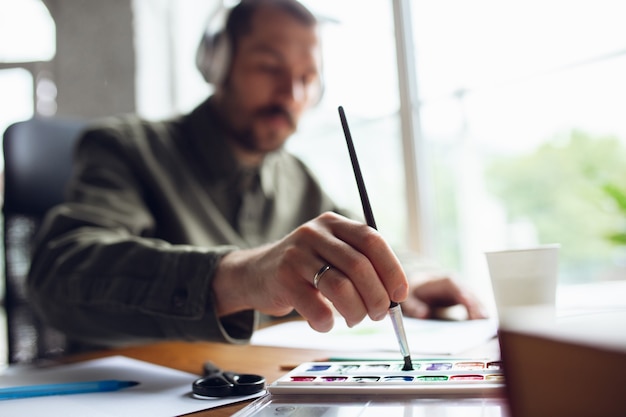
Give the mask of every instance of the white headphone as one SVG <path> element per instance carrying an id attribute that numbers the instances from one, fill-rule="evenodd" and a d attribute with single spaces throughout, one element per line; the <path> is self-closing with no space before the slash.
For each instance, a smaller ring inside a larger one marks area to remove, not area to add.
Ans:
<path id="1" fill-rule="evenodd" d="M 230 63 L 232 52 L 231 40 L 225 30 L 228 17 L 233 6 L 225 8 L 222 4 L 210 17 L 196 53 L 196 65 L 205 80 L 209 83 L 215 86 L 220 85 L 224 80 Z"/>

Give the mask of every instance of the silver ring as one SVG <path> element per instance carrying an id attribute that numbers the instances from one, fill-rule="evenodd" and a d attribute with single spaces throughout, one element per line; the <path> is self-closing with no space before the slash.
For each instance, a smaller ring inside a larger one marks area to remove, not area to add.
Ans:
<path id="1" fill-rule="evenodd" d="M 319 282 L 325 273 L 330 269 L 331 269 L 331 265 L 329 264 L 324 264 L 320 269 L 315 275 L 313 280 L 313 284 L 316 289 L 318 289 L 318 286 Z"/>

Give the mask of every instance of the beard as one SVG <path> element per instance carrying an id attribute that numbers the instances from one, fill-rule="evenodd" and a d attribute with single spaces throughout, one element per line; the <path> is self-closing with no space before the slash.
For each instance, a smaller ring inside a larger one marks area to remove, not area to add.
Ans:
<path id="1" fill-rule="evenodd" d="M 238 124 L 235 120 L 231 120 L 230 127 L 231 138 L 240 146 L 248 151 L 257 152 L 265 152 L 277 149 L 281 147 L 289 136 L 296 130 L 296 118 L 293 113 L 283 106 L 279 105 L 269 105 L 256 110 L 247 118 Z M 288 128 L 287 132 L 283 129 L 264 129 L 262 133 L 256 129 L 263 129 L 257 125 L 264 122 L 269 123 L 271 119 L 279 118 L 283 118 Z M 238 116 L 233 114 L 235 118 Z"/>
<path id="2" fill-rule="evenodd" d="M 216 94 L 216 108 L 227 136 L 235 145 L 248 152 L 259 153 L 266 153 L 281 148 L 288 137 L 296 131 L 298 116 L 291 110 L 283 105 L 276 103 L 271 103 L 260 107 L 249 109 L 244 102 L 245 93 L 239 90 L 227 79 Z M 282 123 L 276 124 L 280 120 L 277 118 L 283 118 Z"/>

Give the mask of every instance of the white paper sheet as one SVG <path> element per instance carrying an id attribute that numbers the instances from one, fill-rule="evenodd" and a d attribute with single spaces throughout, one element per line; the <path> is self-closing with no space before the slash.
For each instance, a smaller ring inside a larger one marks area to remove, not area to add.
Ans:
<path id="1" fill-rule="evenodd" d="M 318 349 L 355 352 L 398 352 L 399 346 L 391 322 L 387 319 L 375 322 L 367 319 L 353 328 L 349 328 L 341 319 L 337 319 L 334 327 L 329 333 L 320 333 L 310 328 L 305 321 L 286 322 L 259 330 L 253 335 L 251 343 L 257 345 Z M 457 321 L 425 320 L 404 318 L 404 325 L 411 354 L 416 355 L 453 355 L 462 353 L 485 343 L 497 335 L 497 323 L 496 319 Z"/>
<path id="2" fill-rule="evenodd" d="M 0 387 L 40 384 L 113 379 L 138 381 L 139 385 L 113 392 L 94 393 L 31 398 L 0 401 L 0 416 L 61 416 L 65 417 L 78 416 L 101 417 L 143 415 L 154 417 L 163 416 L 169 417 L 203 410 L 257 397 L 264 393 L 244 397 L 200 400 L 191 397 L 191 384 L 199 376 L 173 369 L 121 356 L 116 356 L 74 364 L 38 369 L 17 367 L 13 369 L 9 368 L 0 376 Z"/>

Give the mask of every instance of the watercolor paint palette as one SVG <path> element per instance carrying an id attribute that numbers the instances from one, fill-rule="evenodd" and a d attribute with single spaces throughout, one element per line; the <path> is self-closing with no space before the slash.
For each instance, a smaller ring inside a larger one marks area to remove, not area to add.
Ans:
<path id="1" fill-rule="evenodd" d="M 404 362 L 400 361 L 311 362 L 301 364 L 269 386 L 268 390 L 273 394 L 372 394 L 383 393 L 387 394 L 438 395 L 500 395 L 504 387 L 504 376 L 501 360 L 453 359 L 421 359 L 412 361 L 414 370 L 410 371 L 402 370 Z"/>

